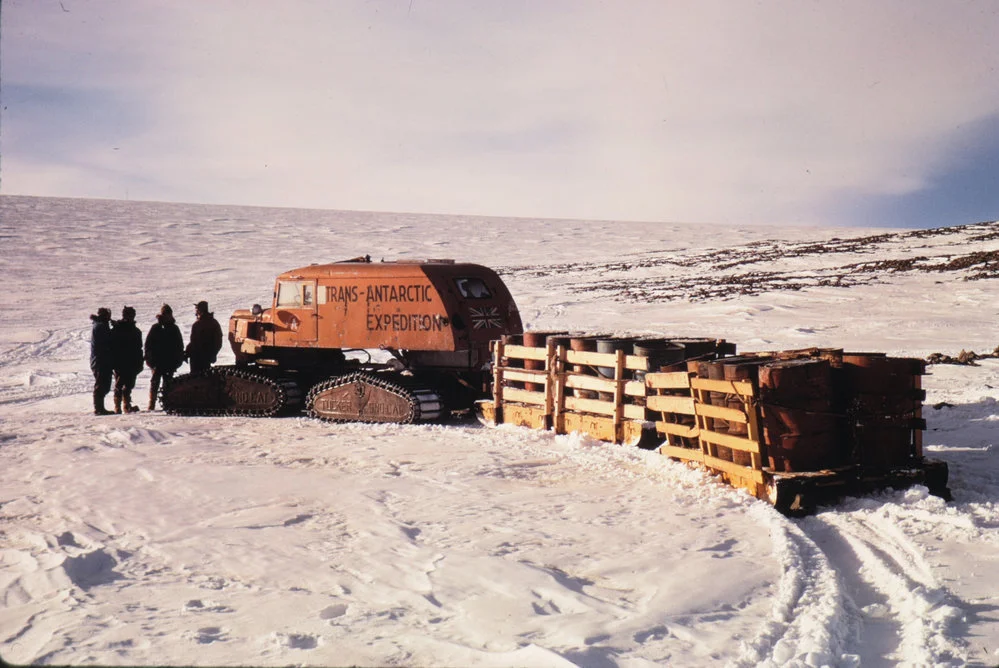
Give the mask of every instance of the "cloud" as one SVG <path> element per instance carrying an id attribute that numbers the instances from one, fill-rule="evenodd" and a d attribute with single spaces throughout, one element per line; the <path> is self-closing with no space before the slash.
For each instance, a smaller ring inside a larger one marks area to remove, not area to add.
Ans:
<path id="1" fill-rule="evenodd" d="M 925 228 L 988 221 L 999 219 L 999 191 L 996 187 L 997 174 L 999 174 L 999 112 L 987 118 L 957 128 L 941 142 L 945 147 L 942 157 L 933 161 L 936 166 L 926 178 L 923 187 L 899 194 L 868 194 L 841 199 L 830 205 L 830 212 L 836 219 L 853 221 L 859 225 Z"/>
<path id="2" fill-rule="evenodd" d="M 748 223 L 852 223 L 845 201 L 903 198 L 927 191 L 953 161 L 955 129 L 973 127 L 999 112 L 999 86 L 993 85 L 999 52 L 989 47 L 999 19 L 992 3 L 881 2 L 804 3 L 524 1 L 371 0 L 367 2 L 148 2 L 64 0 L 60 3 L 7 1 L 3 15 L 3 188 L 6 193 L 124 197 L 241 204 L 602 219 Z M 41 152 L 26 137 L 49 136 L 48 146 L 64 141 L 73 154 Z M 62 122 L 68 116 L 102 119 L 94 125 Z M 51 91 L 41 98 L 24 93 L 33 89 Z"/>

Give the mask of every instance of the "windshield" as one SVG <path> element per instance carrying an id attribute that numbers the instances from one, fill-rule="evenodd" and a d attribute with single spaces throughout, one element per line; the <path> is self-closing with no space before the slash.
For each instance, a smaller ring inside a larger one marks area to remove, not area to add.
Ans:
<path id="1" fill-rule="evenodd" d="M 467 299 L 487 299 L 492 297 L 491 293 L 488 288 L 482 280 L 478 278 L 456 278 L 455 282 L 460 294 Z"/>

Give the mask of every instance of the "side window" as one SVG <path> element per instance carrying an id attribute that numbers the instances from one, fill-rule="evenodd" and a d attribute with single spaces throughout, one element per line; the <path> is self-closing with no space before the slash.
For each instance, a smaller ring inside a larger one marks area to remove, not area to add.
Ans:
<path id="1" fill-rule="evenodd" d="M 303 297 L 303 301 L 302 299 L 303 306 L 312 306 L 314 303 L 314 287 L 312 283 L 302 283 Z"/>
<path id="2" fill-rule="evenodd" d="M 462 297 L 469 299 L 487 299 L 492 297 L 491 293 L 483 281 L 478 278 L 458 278 L 454 281 Z"/>
<path id="3" fill-rule="evenodd" d="M 281 282 L 278 284 L 277 307 L 302 307 L 300 289 L 300 284 L 291 282 Z"/>

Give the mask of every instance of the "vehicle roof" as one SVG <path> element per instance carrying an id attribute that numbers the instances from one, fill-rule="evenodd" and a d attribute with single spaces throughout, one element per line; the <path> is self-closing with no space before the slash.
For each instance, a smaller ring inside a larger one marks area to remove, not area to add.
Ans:
<path id="1" fill-rule="evenodd" d="M 495 273 L 490 269 L 479 264 L 467 263 L 457 263 L 452 260 L 409 260 L 372 262 L 361 260 L 320 264 L 314 264 L 286 271 L 279 275 L 277 279 L 307 279 L 342 276 L 391 277 L 421 277 L 426 275 L 428 269 L 449 274 L 463 274 L 480 275 L 484 273 Z"/>

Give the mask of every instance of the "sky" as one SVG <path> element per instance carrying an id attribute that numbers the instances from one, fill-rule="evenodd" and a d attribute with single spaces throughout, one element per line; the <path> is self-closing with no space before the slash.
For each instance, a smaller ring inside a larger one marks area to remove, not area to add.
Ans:
<path id="1" fill-rule="evenodd" d="M 98 198 L 324 209 L 655 222 L 931 227 L 999 219 L 999 49 L 999 5 L 990 0 L 953 2 L 914 0 L 803 2 L 528 0 L 360 0 L 273 2 L 262 0 L 3 0 L 0 17 L 0 194 Z"/>

